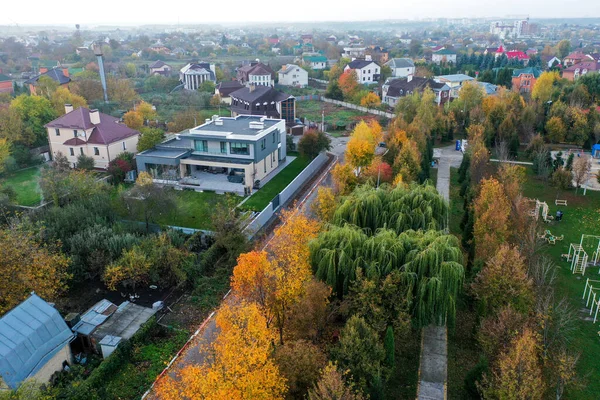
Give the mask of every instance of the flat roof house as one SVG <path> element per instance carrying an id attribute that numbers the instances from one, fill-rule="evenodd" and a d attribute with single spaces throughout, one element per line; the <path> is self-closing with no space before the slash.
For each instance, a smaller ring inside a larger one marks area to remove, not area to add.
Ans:
<path id="1" fill-rule="evenodd" d="M 70 164 L 74 166 L 80 153 L 94 158 L 94 167 L 107 170 L 109 162 L 122 152 L 137 152 L 137 145 L 140 133 L 128 127 L 116 118 L 98 111 L 80 107 L 74 110 L 71 104 L 65 104 L 65 110 L 66 114 L 46 124 L 51 153 L 54 158 L 59 151 L 66 156 Z"/>
<path id="2" fill-rule="evenodd" d="M 202 190 L 211 190 L 244 194 L 251 193 L 255 181 L 261 181 L 270 176 L 286 158 L 286 120 L 250 115 L 238 115 L 234 117 L 221 117 L 215 116 L 199 126 L 180 133 L 149 150 L 139 153 L 136 157 L 138 172 L 147 171 L 157 180 L 176 181 L 181 185 L 186 185 Z"/>
<path id="3" fill-rule="evenodd" d="M 62 370 L 64 366 L 72 361 L 70 343 L 75 337 L 57 310 L 34 293 L 31 296 L 0 318 L 0 390 L 15 389 L 26 379 L 32 379 L 40 383 L 47 383 L 55 372 Z"/>
<path id="4" fill-rule="evenodd" d="M 288 94 L 277 90 L 269 86 L 252 86 L 242 88 L 230 94 L 231 100 L 231 110 L 232 116 L 241 115 L 260 115 L 277 119 L 281 118 L 285 120 L 286 124 L 293 125 L 295 122 L 295 98 Z"/>

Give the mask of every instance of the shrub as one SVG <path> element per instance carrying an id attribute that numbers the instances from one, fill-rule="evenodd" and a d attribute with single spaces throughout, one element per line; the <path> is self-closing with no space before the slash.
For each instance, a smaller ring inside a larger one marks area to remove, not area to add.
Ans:
<path id="1" fill-rule="evenodd" d="M 561 166 L 552 174 L 551 180 L 551 184 L 561 190 L 566 190 L 570 188 L 572 184 L 572 173 Z"/>

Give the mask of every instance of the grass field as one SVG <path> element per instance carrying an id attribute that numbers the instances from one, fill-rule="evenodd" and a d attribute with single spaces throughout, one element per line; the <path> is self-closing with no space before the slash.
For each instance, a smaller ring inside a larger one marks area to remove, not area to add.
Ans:
<path id="1" fill-rule="evenodd" d="M 16 204 L 26 206 L 36 206 L 42 201 L 42 195 L 39 187 L 40 167 L 32 167 L 17 171 L 0 175 L 0 185 L 12 187 L 17 194 Z"/>
<path id="2" fill-rule="evenodd" d="M 570 264 L 562 260 L 560 255 L 568 252 L 570 243 L 579 243 L 582 234 L 587 234 L 600 236 L 600 192 L 594 192 L 588 191 L 584 197 L 580 188 L 578 195 L 573 188 L 566 192 L 560 192 L 546 183 L 534 177 L 532 171 L 528 168 L 528 179 L 524 189 L 524 196 L 548 202 L 550 215 L 554 215 L 559 208 L 564 212 L 563 221 L 549 224 L 544 227 L 556 235 L 564 235 L 564 239 L 553 246 L 549 245 L 543 251 L 550 256 L 559 266 L 556 288 L 558 298 L 567 297 L 576 311 L 585 307 L 582 297 L 586 278 L 599 279 L 597 267 L 587 269 L 585 277 L 573 275 L 570 270 Z M 600 381 L 598 377 L 600 373 L 600 348 L 599 325 L 579 318 L 576 323 L 576 329 L 571 338 L 571 345 L 573 350 L 581 353 L 577 370 L 579 378 L 587 375 L 585 387 L 568 390 L 565 399 L 588 399 L 597 398 L 600 391 Z M 568 200 L 568 207 L 556 207 L 553 201 L 558 198 Z M 589 257 L 594 253 L 588 249 Z M 581 313 L 577 313 L 580 317 L 587 316 Z"/>
<path id="3" fill-rule="evenodd" d="M 325 123 L 334 129 L 338 129 L 343 128 L 349 124 L 365 118 L 371 120 L 374 116 L 332 104 L 314 100 L 310 101 L 300 101 L 296 103 L 296 115 L 299 117 L 303 117 L 314 122 L 320 122 L 322 118 L 322 113 L 324 109 L 324 117 Z"/>
<path id="4" fill-rule="evenodd" d="M 162 225 L 167 225 L 199 229 L 205 229 L 210 230 L 212 226 L 211 216 L 217 204 L 223 204 L 226 200 L 228 196 L 234 196 L 237 205 L 241 199 L 239 196 L 231 195 L 219 195 L 213 192 L 198 192 L 185 190 L 183 191 L 174 191 L 175 201 L 176 207 L 161 215 L 157 222 Z"/>
<path id="5" fill-rule="evenodd" d="M 256 211 L 262 211 L 273 198 L 280 192 L 309 164 L 311 160 L 301 157 L 297 157 L 274 177 L 249 198 L 241 207 L 242 209 Z"/>

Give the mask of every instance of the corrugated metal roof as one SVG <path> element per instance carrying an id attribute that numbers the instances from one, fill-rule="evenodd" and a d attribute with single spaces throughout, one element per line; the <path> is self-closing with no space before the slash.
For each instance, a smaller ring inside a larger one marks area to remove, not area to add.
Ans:
<path id="1" fill-rule="evenodd" d="M 117 306 L 108 300 L 104 299 L 97 303 L 84 314 L 81 319 L 72 329 L 75 332 L 85 335 L 89 335 L 100 325 L 105 321 L 117 310 Z"/>
<path id="2" fill-rule="evenodd" d="M 35 374 L 49 360 L 68 343 L 73 339 L 74 335 L 68 327 L 56 309 L 33 293 L 31 296 L 5 315 L 0 320 L 0 374 L 7 385 L 14 390 L 22 381 Z"/>

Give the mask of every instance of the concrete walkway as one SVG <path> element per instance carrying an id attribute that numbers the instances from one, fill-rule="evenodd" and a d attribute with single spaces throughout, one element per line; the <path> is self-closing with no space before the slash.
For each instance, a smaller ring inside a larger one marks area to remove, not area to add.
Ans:
<path id="1" fill-rule="evenodd" d="M 422 332 L 422 345 L 420 359 L 418 398 L 420 400 L 442 400 L 446 399 L 447 368 L 447 328 L 444 326 L 431 325 L 424 328 Z M 447 200 L 449 200 L 450 180 L 450 167 L 459 167 L 462 160 L 462 153 L 455 151 L 453 146 L 442 148 L 438 166 L 437 187 L 438 192 Z"/>

